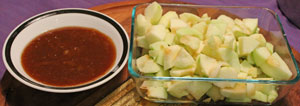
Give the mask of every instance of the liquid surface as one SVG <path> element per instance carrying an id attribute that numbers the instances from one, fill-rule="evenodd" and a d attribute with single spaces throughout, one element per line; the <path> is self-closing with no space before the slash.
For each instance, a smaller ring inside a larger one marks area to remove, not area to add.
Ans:
<path id="1" fill-rule="evenodd" d="M 116 57 L 116 50 L 113 41 L 109 37 L 102 33 L 94 29 L 81 27 L 64 27 L 52 30 L 51 30 L 40 35 L 30 42 L 24 50 L 21 59 L 23 67 L 28 75 L 34 79 L 40 82 L 48 85 L 57 86 L 73 86 L 89 82 L 94 80 L 102 76 L 111 69 L 115 61 Z"/>

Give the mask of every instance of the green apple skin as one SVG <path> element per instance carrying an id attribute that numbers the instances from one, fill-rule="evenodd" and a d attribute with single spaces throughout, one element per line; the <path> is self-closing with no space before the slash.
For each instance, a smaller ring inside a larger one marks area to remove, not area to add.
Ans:
<path id="1" fill-rule="evenodd" d="M 222 94 L 221 96 L 220 89 L 221 88 L 214 86 L 212 86 L 207 92 L 206 94 L 216 102 L 220 100 L 224 100 L 224 96 Z"/>
<path id="2" fill-rule="evenodd" d="M 212 86 L 212 84 L 207 82 L 194 81 L 192 82 L 191 82 L 187 88 L 187 90 L 189 93 L 190 94 L 197 100 L 199 100 Z"/>
<path id="3" fill-rule="evenodd" d="M 162 87 L 150 87 L 147 89 L 147 93 L 146 93 L 148 97 L 153 98 L 163 99 L 167 99 L 168 97 L 168 96 L 167 92 L 165 88 L 161 86 Z"/>
<path id="4" fill-rule="evenodd" d="M 263 63 L 264 65 L 269 56 L 271 56 L 271 55 L 267 48 L 265 47 L 260 47 L 258 48 L 257 48 L 253 51 L 252 56 L 254 61 L 257 66 L 261 66 Z"/>
<path id="5" fill-rule="evenodd" d="M 155 73 L 163 69 L 151 59 L 149 55 L 145 55 L 141 57 L 140 57 L 136 60 L 137 64 L 137 68 L 138 68 L 140 72 L 145 73 Z"/>
<path id="6" fill-rule="evenodd" d="M 241 56 L 246 56 L 252 52 L 257 46 L 258 48 L 259 42 L 253 38 L 249 37 L 240 37 L 238 38 L 239 46 L 239 51 Z"/>
<path id="7" fill-rule="evenodd" d="M 270 56 L 269 57 L 266 61 L 265 64 L 260 65 L 260 67 L 265 74 L 275 79 L 276 80 L 288 80 L 292 77 L 292 73 L 287 65 L 276 52 L 274 53 Z"/>
<path id="8" fill-rule="evenodd" d="M 151 23 L 147 20 L 146 19 L 144 15 L 140 14 L 138 16 L 137 14 L 136 25 L 136 31 L 138 36 L 142 36 L 146 34 L 150 28 L 151 27 Z"/>
<path id="9" fill-rule="evenodd" d="M 144 36 L 146 36 L 146 40 L 148 44 L 151 44 L 159 41 L 163 41 L 164 40 L 166 35 L 168 32 L 168 30 L 162 25 L 154 25 L 150 28 L 149 32 Z"/>
<path id="10" fill-rule="evenodd" d="M 159 22 L 159 24 L 164 25 L 166 28 L 170 28 L 170 20 L 173 19 L 178 19 L 178 14 L 174 11 L 168 11 L 168 12 L 164 14 L 161 18 Z"/>
<path id="11" fill-rule="evenodd" d="M 150 5 L 145 8 L 144 14 L 146 19 L 150 21 L 153 25 L 156 25 L 159 21 L 162 16 L 162 11 L 163 13 L 162 7 L 156 2 L 152 2 Z"/>

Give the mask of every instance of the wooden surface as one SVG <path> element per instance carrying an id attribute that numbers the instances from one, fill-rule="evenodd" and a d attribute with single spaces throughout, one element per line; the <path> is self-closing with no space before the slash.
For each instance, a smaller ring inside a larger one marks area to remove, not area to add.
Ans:
<path id="1" fill-rule="evenodd" d="M 35 106 L 39 105 L 46 106 L 57 106 L 76 105 L 89 106 L 95 104 L 101 100 L 127 80 L 129 76 L 127 69 L 127 64 L 122 71 L 114 78 L 110 81 L 100 86 L 93 89 L 81 92 L 75 93 L 62 94 L 50 93 L 37 90 L 33 89 L 22 84 L 11 76 L 7 71 L 1 81 L 1 85 L 0 89 L 3 96 L 0 96 L 0 105 L 4 105 L 6 104 L 19 106 L 22 105 Z M 104 13 L 113 18 L 117 21 L 124 27 L 130 37 L 131 16 L 131 12 L 134 5 L 147 2 L 151 2 L 154 0 L 134 0 L 132 1 L 126 1 L 114 3 L 93 7 L 91 9 Z M 280 101 L 278 105 L 290 104 L 299 105 L 298 101 L 300 101 L 300 83 L 298 82 L 297 84 L 284 99 Z M 170 3 L 184 3 L 182 2 L 174 2 L 166 0 L 158 0 L 158 2 Z M 144 105 L 153 105 L 153 103 L 146 101 L 141 100 Z M 130 103 L 133 99 L 124 99 L 125 102 Z M 299 53 L 294 53 L 298 60 L 300 56 Z M 121 97 L 128 93 L 119 94 L 120 98 Z M 126 85 L 130 88 L 134 87 L 131 85 Z M 108 99 L 106 98 L 103 100 L 112 100 L 112 98 Z M 132 89 L 127 89 L 128 91 L 132 91 Z M 135 93 L 131 93 L 130 95 L 135 95 Z M 97 105 L 101 105 L 103 103 Z"/>

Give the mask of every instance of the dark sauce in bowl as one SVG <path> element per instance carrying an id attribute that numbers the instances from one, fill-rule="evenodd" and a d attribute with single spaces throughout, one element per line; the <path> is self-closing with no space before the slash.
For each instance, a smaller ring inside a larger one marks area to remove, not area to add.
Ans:
<path id="1" fill-rule="evenodd" d="M 21 61 L 23 67 L 26 73 L 32 78 L 44 84 L 54 86 L 63 87 L 74 86 L 84 84 L 95 80 L 106 74 L 110 70 L 114 64 L 116 59 L 116 49 L 114 44 L 111 38 L 95 29 L 82 27 L 64 27 L 45 32 L 34 39 L 27 45 L 22 54 Z"/>

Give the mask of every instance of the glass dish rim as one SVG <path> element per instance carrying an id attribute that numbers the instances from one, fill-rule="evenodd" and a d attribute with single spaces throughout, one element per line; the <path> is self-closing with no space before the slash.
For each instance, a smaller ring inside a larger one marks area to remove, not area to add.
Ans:
<path id="1" fill-rule="evenodd" d="M 133 50 L 134 32 L 135 18 L 136 8 L 142 5 L 147 5 L 151 3 L 143 3 L 141 4 L 135 5 L 132 11 L 131 22 L 131 27 L 130 48 L 128 62 L 128 69 L 131 76 L 137 78 L 149 79 L 156 80 L 180 80 L 199 81 L 203 81 L 216 82 L 223 81 L 232 82 L 251 83 L 270 84 L 295 84 L 300 78 L 300 74 L 296 59 L 295 58 L 293 54 L 290 46 L 287 39 L 286 34 L 284 30 L 281 22 L 277 13 L 270 9 L 264 7 L 246 6 L 225 6 L 205 5 L 185 4 L 163 3 L 159 3 L 160 5 L 165 6 L 172 6 L 176 7 L 177 6 L 192 7 L 196 7 L 215 8 L 255 8 L 264 10 L 270 12 L 276 19 L 280 27 L 280 29 L 288 49 L 295 67 L 297 74 L 295 78 L 291 80 L 264 80 L 244 79 L 235 79 L 215 78 L 195 77 L 168 77 L 144 76 L 137 73 L 136 73 L 132 67 L 132 54 Z"/>

